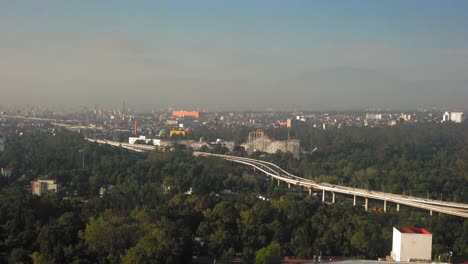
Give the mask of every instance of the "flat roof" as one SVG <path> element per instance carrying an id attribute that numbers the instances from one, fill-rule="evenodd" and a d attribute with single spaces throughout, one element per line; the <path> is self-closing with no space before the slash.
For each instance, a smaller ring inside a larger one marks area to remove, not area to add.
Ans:
<path id="1" fill-rule="evenodd" d="M 427 229 L 418 227 L 403 227 L 399 226 L 401 227 L 395 227 L 396 229 L 402 233 L 422 234 L 431 234 Z"/>

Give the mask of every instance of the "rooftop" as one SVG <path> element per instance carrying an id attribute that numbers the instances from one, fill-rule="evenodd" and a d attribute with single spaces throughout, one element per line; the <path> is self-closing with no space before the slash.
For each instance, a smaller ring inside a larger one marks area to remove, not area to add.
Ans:
<path id="1" fill-rule="evenodd" d="M 424 228 L 412 227 L 395 227 L 396 229 L 402 233 L 422 234 L 432 234 L 429 231 Z"/>

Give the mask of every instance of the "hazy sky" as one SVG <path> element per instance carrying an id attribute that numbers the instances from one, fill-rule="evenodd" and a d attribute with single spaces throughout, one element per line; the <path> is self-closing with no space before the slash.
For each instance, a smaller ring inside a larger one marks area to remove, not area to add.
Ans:
<path id="1" fill-rule="evenodd" d="M 0 0 L 0 104 L 50 104 L 67 106 L 88 105 L 120 105 L 123 100 L 136 109 L 160 109 L 169 105 L 183 108 L 202 107 L 221 109 L 313 109 L 351 109 L 371 107 L 414 108 L 421 106 L 443 106 L 466 109 L 468 98 L 468 1 L 439 0 L 335 1 L 302 0 L 226 1 L 154 1 L 96 1 Z"/>

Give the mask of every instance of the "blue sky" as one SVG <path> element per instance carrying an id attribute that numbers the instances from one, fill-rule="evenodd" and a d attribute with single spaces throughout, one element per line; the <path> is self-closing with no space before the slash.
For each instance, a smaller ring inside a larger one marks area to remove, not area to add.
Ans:
<path id="1" fill-rule="evenodd" d="M 260 91 L 277 86 L 278 81 L 296 80 L 309 75 L 343 69 L 359 69 L 370 75 L 375 74 L 404 82 L 425 81 L 430 89 L 440 89 L 440 81 L 463 83 L 468 79 L 468 1 L 433 0 L 407 1 L 359 1 L 355 0 L 329 1 L 292 0 L 287 1 L 49 1 L 0 1 L 0 69 L 0 85 L 10 101 L 33 101 L 41 96 L 56 93 L 65 98 L 85 83 L 102 96 L 122 81 L 129 86 L 138 86 L 141 92 L 169 81 L 171 89 L 161 89 L 160 94 L 169 99 L 177 98 L 169 90 L 181 87 L 208 94 L 208 90 L 197 88 L 214 81 L 236 81 L 249 82 L 252 89 Z M 126 95 L 126 89 L 122 85 L 115 94 L 115 100 Z M 381 87 L 389 87 L 388 80 L 384 78 Z M 319 88 L 311 89 L 310 94 L 321 93 Z M 185 82 L 192 79 L 193 88 Z M 318 86 L 316 81 L 312 80 L 310 86 Z M 355 89 L 351 85 L 341 89 Z M 218 85 L 218 90 L 223 90 L 223 85 Z"/>

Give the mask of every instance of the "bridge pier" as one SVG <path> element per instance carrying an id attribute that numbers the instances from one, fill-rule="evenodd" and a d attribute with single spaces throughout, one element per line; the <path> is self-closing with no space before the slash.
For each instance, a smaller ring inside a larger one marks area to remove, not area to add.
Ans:
<path id="1" fill-rule="evenodd" d="M 310 197 L 312 194 L 312 189 L 310 188 L 308 188 L 309 194 Z"/>
<path id="2" fill-rule="evenodd" d="M 335 194 L 336 193 L 332 192 L 332 203 L 335 203 Z"/>
<path id="3" fill-rule="evenodd" d="M 273 179 L 277 179 L 279 186 L 282 179 L 286 183 L 296 184 L 307 188 L 322 189 L 322 202 L 326 202 L 326 190 L 330 191 L 334 197 L 329 197 L 336 203 L 336 193 L 342 194 L 353 195 L 353 205 L 357 205 L 357 202 L 361 202 L 361 198 L 357 201 L 357 197 L 365 198 L 365 205 L 363 205 L 368 212 L 369 208 L 369 199 L 383 201 L 385 210 L 390 212 L 393 207 L 387 208 L 386 204 L 396 204 L 396 211 L 399 212 L 401 203 L 407 207 L 412 208 L 418 208 L 428 210 L 430 214 L 435 215 L 439 211 L 452 215 L 468 218 L 468 214 L 466 211 L 468 204 L 458 204 L 439 201 L 428 199 L 425 201 L 407 201 L 408 196 L 391 194 L 390 193 L 378 192 L 373 193 L 368 190 L 358 189 L 341 186 L 336 187 L 329 184 L 324 184 L 293 176 L 288 173 L 284 175 L 290 175 L 289 179 L 286 177 L 282 177 L 283 170 L 279 169 L 276 165 L 263 161 L 257 161 L 241 157 L 237 157 L 200 152 L 194 152 L 193 156 L 211 156 L 220 157 L 233 162 L 239 163 L 253 167 L 265 168 L 266 175 L 272 176 L 272 184 L 274 184 Z M 105 144 L 113 146 L 120 146 L 135 151 L 149 151 L 149 148 L 131 148 L 126 144 L 116 143 L 94 140 L 86 140 L 100 144 Z M 447 210 L 443 210 L 445 207 L 454 209 Z"/>
<path id="4" fill-rule="evenodd" d="M 433 215 L 433 211 L 431 209 L 430 211 L 430 215 L 432 216 Z"/>
<path id="5" fill-rule="evenodd" d="M 288 184 L 288 189 L 292 188 L 291 187 L 291 184 L 289 182 Z"/>
<path id="6" fill-rule="evenodd" d="M 387 202 L 388 201 L 384 200 L 384 204 L 383 211 L 386 212 L 387 212 Z"/>

